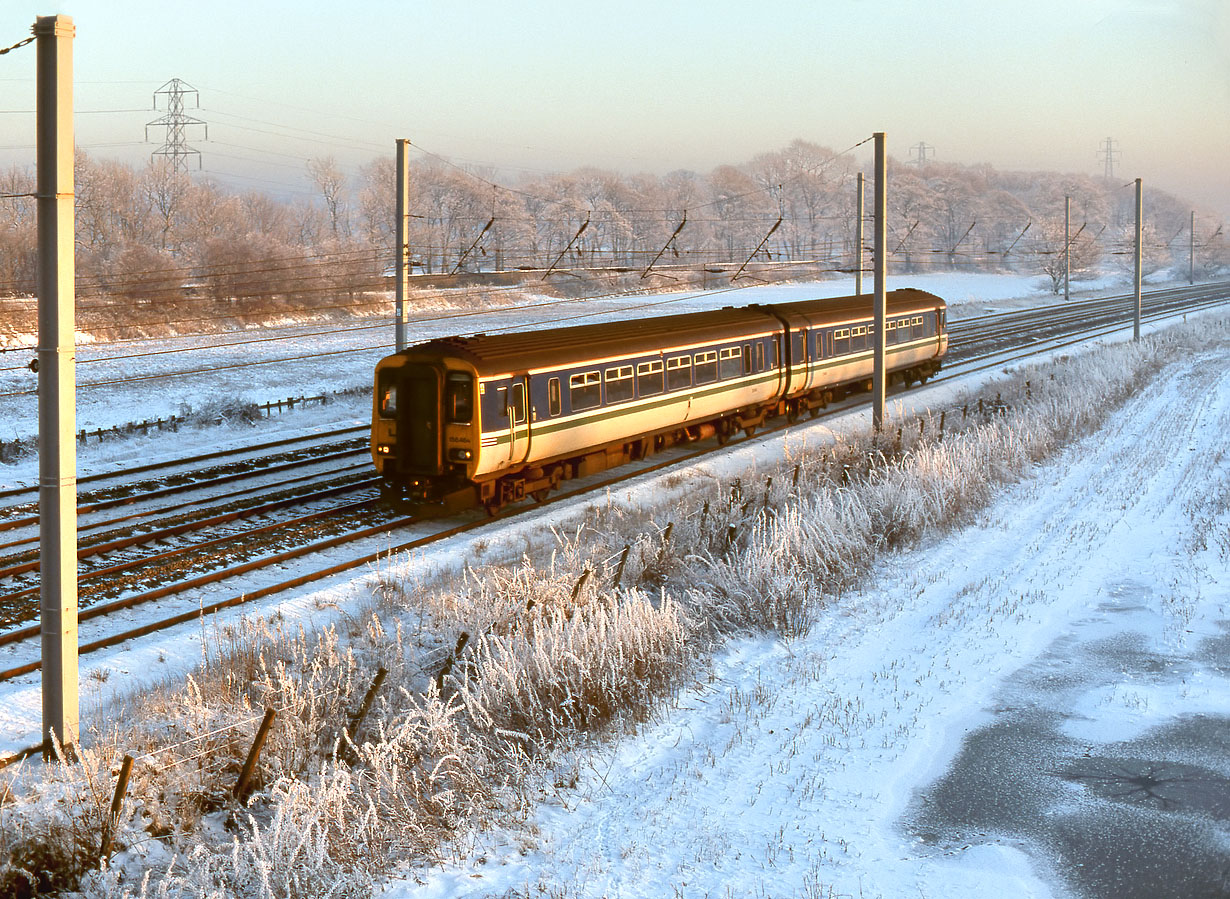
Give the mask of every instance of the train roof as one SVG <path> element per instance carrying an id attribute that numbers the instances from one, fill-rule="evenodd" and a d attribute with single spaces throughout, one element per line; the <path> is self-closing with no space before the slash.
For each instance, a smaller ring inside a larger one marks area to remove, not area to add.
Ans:
<path id="1" fill-rule="evenodd" d="M 666 347 L 720 343 L 780 329 L 779 315 L 794 324 L 801 318 L 812 327 L 826 322 L 841 323 L 870 313 L 873 295 L 852 296 L 768 305 L 757 305 L 536 330 L 437 339 L 408 348 L 399 355 L 440 357 L 445 356 L 464 358 L 485 374 L 578 364 L 586 361 L 656 352 Z M 887 293 L 889 315 L 945 305 L 940 297 L 920 290 L 904 289 Z"/>
<path id="2" fill-rule="evenodd" d="M 817 324 L 830 321 L 836 323 L 866 315 L 874 300 L 874 294 L 865 293 L 860 295 L 772 304 L 765 307 L 784 315 L 804 315 L 810 319 L 815 318 Z M 919 309 L 930 309 L 947 306 L 945 301 L 938 296 L 922 290 L 911 288 L 905 288 L 886 292 L 887 314 L 901 314 Z"/>

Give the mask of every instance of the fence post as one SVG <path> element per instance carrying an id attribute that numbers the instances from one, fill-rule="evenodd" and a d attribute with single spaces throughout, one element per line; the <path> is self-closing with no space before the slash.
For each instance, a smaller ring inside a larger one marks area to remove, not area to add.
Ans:
<path id="1" fill-rule="evenodd" d="M 266 710 L 264 717 L 259 727 L 252 746 L 236 783 L 232 791 L 234 798 L 242 804 L 250 791 L 251 781 L 257 762 L 275 715 L 275 710 L 270 708 Z"/>
<path id="2" fill-rule="evenodd" d="M 571 601 L 575 604 L 584 585 L 592 573 L 592 569 L 586 567 L 573 589 L 571 597 Z"/>
<path id="3" fill-rule="evenodd" d="M 105 862 L 109 858 L 114 831 L 117 825 L 123 802 L 127 789 L 133 763 L 133 756 L 126 754 L 123 758 L 109 814 L 104 822 L 100 850 L 100 861 Z"/>
<path id="4" fill-rule="evenodd" d="M 454 649 L 438 673 L 437 678 L 437 692 L 442 694 L 444 678 L 450 673 L 455 662 L 467 644 L 469 639 L 469 635 L 467 631 L 462 631 L 459 636 Z"/>
<path id="5" fill-rule="evenodd" d="M 613 580 L 612 589 L 618 589 L 620 582 L 631 549 L 630 544 L 625 546 L 621 554 L 620 559 Z"/>
<path id="6" fill-rule="evenodd" d="M 352 716 L 345 733 L 347 744 L 344 750 L 348 762 L 352 764 L 355 757 L 354 751 L 349 744 L 357 743 L 360 728 L 374 701 L 375 696 L 387 674 L 387 669 L 382 666 L 378 670 L 363 699 L 357 712 Z"/>

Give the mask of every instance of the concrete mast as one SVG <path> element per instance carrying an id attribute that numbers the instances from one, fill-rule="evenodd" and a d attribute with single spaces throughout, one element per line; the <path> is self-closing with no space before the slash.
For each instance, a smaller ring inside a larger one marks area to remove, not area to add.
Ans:
<path id="1" fill-rule="evenodd" d="M 885 132 L 878 132 L 874 134 L 875 160 L 874 217 L 874 326 L 875 330 L 873 380 L 873 427 L 878 432 L 883 428 L 886 394 L 886 297 L 887 186 Z"/>
<path id="2" fill-rule="evenodd" d="M 37 50 L 37 197 L 39 322 L 38 371 L 39 382 L 40 548 L 40 623 L 42 646 L 43 740 L 53 737 L 66 747 L 75 745 L 79 728 L 77 576 L 77 480 L 75 446 L 75 346 L 74 161 L 72 51 L 75 27 L 70 16 L 39 16 L 34 27 Z"/>
<path id="3" fill-rule="evenodd" d="M 409 260 L 408 241 L 408 218 L 409 171 L 408 150 L 411 141 L 405 139 L 397 139 L 396 144 L 397 186 L 396 195 L 396 242 L 397 246 L 396 261 L 395 347 L 398 352 L 406 348 L 406 301 L 408 290 Z"/>
<path id="4" fill-rule="evenodd" d="M 1142 179 L 1138 178 L 1135 181 L 1135 205 L 1136 209 L 1134 275 L 1134 340 L 1139 340 L 1141 335 L 1141 294 L 1142 272 L 1142 218 L 1143 212 L 1142 189 Z"/>
<path id="5" fill-rule="evenodd" d="M 856 229 L 855 265 L 856 285 L 856 295 L 861 295 L 863 291 L 863 267 L 864 225 L 864 211 L 865 177 L 864 173 L 860 171 L 857 176 Z"/>

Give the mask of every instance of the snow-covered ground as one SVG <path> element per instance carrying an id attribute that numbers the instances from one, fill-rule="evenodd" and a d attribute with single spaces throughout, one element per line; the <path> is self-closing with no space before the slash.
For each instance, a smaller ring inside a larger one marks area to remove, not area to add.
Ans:
<path id="1" fill-rule="evenodd" d="M 1103 827 L 1099 806 L 1149 822 L 1168 815 L 1186 822 L 1181 848 L 1168 841 L 1144 843 L 1140 853 L 1226 860 L 1227 815 L 1182 805 L 1135 808 L 1065 772 L 1083 760 L 1148 755 L 1230 783 L 1230 761 L 1220 738 L 1212 755 L 1193 743 L 1149 742 L 1167 728 L 1202 715 L 1223 738 L 1230 708 L 1226 630 L 1230 585 L 1227 497 L 1230 352 L 1176 363 L 1155 391 L 1131 401 L 1106 427 L 1007 492 L 972 528 L 888 559 L 863 589 L 833 605 L 806 637 L 790 643 L 761 638 L 733 644 L 671 708 L 634 735 L 562 762 L 561 783 L 522 830 L 490 835 L 460 863 L 416 871 L 387 888 L 390 899 L 463 896 L 645 897 L 649 896 L 962 897 L 1067 895 L 1070 885 L 1091 886 L 1086 860 L 1056 837 L 1066 827 Z M 999 770 L 973 774 L 972 818 L 963 831 L 935 812 L 944 802 L 919 798 L 963 753 L 963 740 L 1005 726 L 1005 715 L 1047 709 L 1046 676 L 1062 678 L 1053 745 L 1038 751 L 1034 785 L 998 782 Z M 1099 895 L 1192 895 L 1183 868 L 1161 891 L 1150 881 L 1132 881 Z M 1131 645 L 1135 664 L 1114 656 L 1091 668 L 1079 648 Z M 1033 688 L 1013 687 L 1013 676 L 1034 678 Z M 1061 675 L 1029 669 L 1048 660 Z"/>
<path id="2" fill-rule="evenodd" d="M 1230 409 L 1226 356 L 1186 361 L 1166 378 L 1163 389 L 1132 402 L 1108 428 L 1008 492 L 972 529 L 886 561 L 873 583 L 830 608 L 808 637 L 788 644 L 769 640 L 738 642 L 713 663 L 712 671 L 640 733 L 570 761 L 577 783 L 547 796 L 525 831 L 491 835 L 460 864 L 416 871 L 389 886 L 390 897 L 501 895 L 616 896 L 983 896 L 995 890 L 1014 896 L 1062 895 L 1063 863 L 1047 853 L 1045 842 L 1003 833 L 953 834 L 931 821 L 917 791 L 936 781 L 962 752 L 962 737 L 993 721 L 1011 677 L 1071 634 L 1100 635 L 1129 623 L 1149 650 L 1166 661 L 1155 675 L 1122 674 L 1070 695 L 1068 735 L 1099 752 L 1186 715 L 1230 713 L 1221 657 L 1209 646 L 1221 633 L 1226 593 L 1225 515 L 1217 511 L 1221 537 L 1192 545 L 1193 523 L 1226 479 L 1225 435 Z M 200 659 L 201 628 L 190 625 L 142 644 L 94 655 L 87 664 L 110 675 L 82 680 L 84 709 L 101 708 L 111 693 L 136 688 L 142 675 L 160 680 Z M 83 472 L 137 457 L 145 461 L 252 439 L 250 429 L 225 427 L 90 446 L 81 452 Z M 896 281 L 890 287 L 917 285 L 979 312 L 994 300 L 1007 305 L 1051 300 L 1031 279 L 947 275 Z M 278 614 L 320 625 L 368 588 L 371 572 L 343 584 L 266 601 L 247 614 Z M 7 749 L 37 742 L 37 680 L 0 685 L 0 729 Z M 261 438 L 363 420 L 367 402 L 314 408 L 260 423 Z M 736 472 L 784 453 L 781 438 L 700 464 L 698 476 Z M 481 539 L 521 547 L 529 533 L 567 524 L 569 510 L 553 507 Z M 820 295 L 814 284 L 685 301 L 707 306 Z M 314 386 L 250 388 L 256 400 L 318 391 L 333 375 L 306 361 L 298 371 Z M 461 540 L 446 549 L 398 562 L 397 572 L 448 567 L 471 551 Z M 0 483 L 35 483 L 36 461 L 0 466 Z M 123 422 L 145 388 L 139 382 L 106 413 Z M 829 421 L 793 434 L 788 442 L 818 439 L 843 423 Z M 1071 786 L 1048 814 L 1061 817 L 1070 803 L 1095 801 Z M 663 494 L 663 480 L 626 488 L 629 501 Z M 943 401 L 930 389 L 907 395 L 919 408 Z M 353 380 L 365 380 L 375 352 L 353 367 Z M 200 384 L 184 395 L 196 402 L 213 388 Z M 1229 775 L 1224 758 L 1199 763 Z M 21 413 L 1 405 L 9 422 Z M 526 310 L 509 320 L 535 320 Z"/>

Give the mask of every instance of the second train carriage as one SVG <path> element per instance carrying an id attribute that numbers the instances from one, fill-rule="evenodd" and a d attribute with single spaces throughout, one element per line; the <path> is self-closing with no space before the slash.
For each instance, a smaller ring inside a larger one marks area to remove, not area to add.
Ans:
<path id="1" fill-rule="evenodd" d="M 564 479 L 598 471 L 674 443 L 751 429 L 775 414 L 794 416 L 871 385 L 874 339 L 868 296 L 756 306 L 533 331 L 432 340 L 385 358 L 377 366 L 372 438 L 373 461 L 387 483 L 415 499 L 484 504 L 491 510 L 529 494 L 540 496 Z M 885 366 L 898 380 L 925 380 L 939 368 L 947 347 L 945 301 L 921 290 L 899 290 L 888 293 Z"/>

